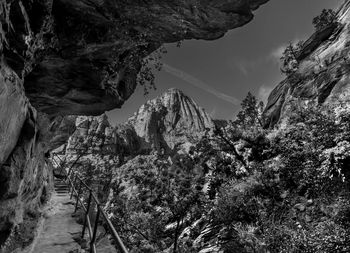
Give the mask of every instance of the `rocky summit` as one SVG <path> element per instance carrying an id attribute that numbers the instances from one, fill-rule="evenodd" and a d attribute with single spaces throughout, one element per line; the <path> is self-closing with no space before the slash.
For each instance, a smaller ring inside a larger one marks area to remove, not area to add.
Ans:
<path id="1" fill-rule="evenodd" d="M 160 96 L 154 99 L 149 101 L 140 107 L 138 111 L 128 120 L 127 124 L 133 126 L 136 133 L 142 140 L 142 146 L 160 151 L 162 149 L 169 151 L 183 148 L 197 137 L 207 130 L 213 129 L 214 123 L 210 116 L 190 98 L 181 91 L 173 88 L 169 90 Z"/>

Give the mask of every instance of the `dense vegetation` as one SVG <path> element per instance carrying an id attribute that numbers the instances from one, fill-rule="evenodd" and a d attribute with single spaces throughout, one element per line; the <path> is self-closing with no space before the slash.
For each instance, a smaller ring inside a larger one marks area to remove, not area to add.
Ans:
<path id="1" fill-rule="evenodd" d="M 229 252 L 348 252 L 350 245 L 349 223 L 350 219 L 349 196 L 349 168 L 350 161 L 349 116 L 347 110 L 340 105 L 336 107 L 325 109 L 312 104 L 305 108 L 295 105 L 287 124 L 279 129 L 267 131 L 261 128 L 259 119 L 257 123 L 244 126 L 239 125 L 241 121 L 230 123 L 228 130 L 220 131 L 215 146 L 217 150 L 222 150 L 231 154 L 231 158 L 214 156 L 216 166 L 212 168 L 218 172 L 214 174 L 213 188 L 216 195 L 216 203 L 213 208 L 213 222 L 226 227 L 222 248 Z M 254 118 L 258 111 L 252 112 L 245 109 L 242 113 Z M 235 148 L 240 147 L 240 153 L 233 148 L 236 140 Z M 232 143 L 222 142 L 223 137 Z"/>
<path id="2" fill-rule="evenodd" d="M 82 158 L 83 169 L 79 169 L 83 177 L 99 191 L 100 199 L 105 203 L 106 209 L 131 252 L 197 252 L 201 249 L 211 247 L 213 252 L 220 249 L 226 252 L 350 252 L 350 194 L 349 190 L 350 140 L 350 117 L 346 105 L 337 105 L 331 108 L 326 108 L 311 104 L 305 107 L 295 104 L 291 109 L 290 118 L 281 124 L 278 129 L 264 129 L 263 105 L 250 93 L 242 103 L 242 108 L 234 121 L 230 121 L 225 127 L 209 130 L 189 153 L 172 156 L 156 153 L 134 157 L 125 162 L 119 157 L 112 161 L 96 164 L 88 159 Z"/>

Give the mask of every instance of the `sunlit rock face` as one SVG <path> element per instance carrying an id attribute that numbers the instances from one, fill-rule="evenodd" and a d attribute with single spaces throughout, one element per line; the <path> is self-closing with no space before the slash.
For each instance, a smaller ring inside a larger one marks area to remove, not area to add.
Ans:
<path id="1" fill-rule="evenodd" d="M 75 122 L 76 130 L 69 140 L 66 150 L 69 153 L 79 153 L 93 154 L 106 155 L 111 153 L 114 154 L 116 153 L 116 145 L 118 144 L 115 138 L 115 134 L 113 133 L 113 129 L 109 123 L 106 115 L 104 113 L 103 115 L 94 117 L 90 116 L 81 116 L 77 117 Z"/>
<path id="2" fill-rule="evenodd" d="M 133 126 L 137 134 L 142 140 L 142 146 L 146 149 L 152 149 L 160 151 L 169 151 L 179 149 L 184 149 L 192 143 L 195 142 L 196 137 L 200 137 L 207 129 L 209 130 L 214 128 L 214 123 L 210 116 L 190 98 L 181 91 L 173 88 L 169 90 L 159 97 L 149 101 L 140 107 L 140 109 L 129 119 L 127 124 Z"/>
<path id="3" fill-rule="evenodd" d="M 340 10 L 338 14 L 340 24 L 337 26 L 331 26 L 323 30 L 312 35 L 305 44 L 301 54 L 300 65 L 299 69 L 296 73 L 297 77 L 288 78 L 280 83 L 272 92 L 269 97 L 265 112 L 267 119 L 266 125 L 271 127 L 281 122 L 288 117 L 292 102 L 302 106 L 308 103 L 313 103 L 327 105 L 333 105 L 336 103 L 344 102 L 348 103 L 350 98 L 350 79 L 349 70 L 350 62 L 349 58 L 350 52 L 350 3 L 346 2 Z"/>

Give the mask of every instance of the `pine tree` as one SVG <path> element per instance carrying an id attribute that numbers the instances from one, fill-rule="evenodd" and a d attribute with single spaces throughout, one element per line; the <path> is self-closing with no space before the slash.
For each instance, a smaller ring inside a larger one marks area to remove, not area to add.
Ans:
<path id="1" fill-rule="evenodd" d="M 241 105 L 241 111 L 237 114 L 237 118 L 234 122 L 234 124 L 244 129 L 249 129 L 249 128 L 258 126 L 261 127 L 263 126 L 263 118 L 262 114 L 264 106 L 263 102 L 258 102 L 257 98 L 249 92 L 248 93 L 246 97 L 242 102 Z"/>

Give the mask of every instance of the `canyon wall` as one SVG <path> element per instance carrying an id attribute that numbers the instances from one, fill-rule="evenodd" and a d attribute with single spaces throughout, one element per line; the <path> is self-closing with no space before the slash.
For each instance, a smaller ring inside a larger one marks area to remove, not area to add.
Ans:
<path id="1" fill-rule="evenodd" d="M 348 104 L 350 97 L 350 76 L 349 72 L 350 66 L 350 39 L 349 35 L 350 31 L 350 2 L 345 2 L 338 12 L 338 24 L 328 26 L 321 30 L 316 32 L 304 43 L 298 58 L 299 64 L 298 70 L 280 83 L 276 87 L 269 96 L 265 111 L 267 118 L 266 126 L 272 127 L 286 119 L 290 111 L 293 104 L 300 106 L 308 104 L 333 105 L 341 103 Z"/>

